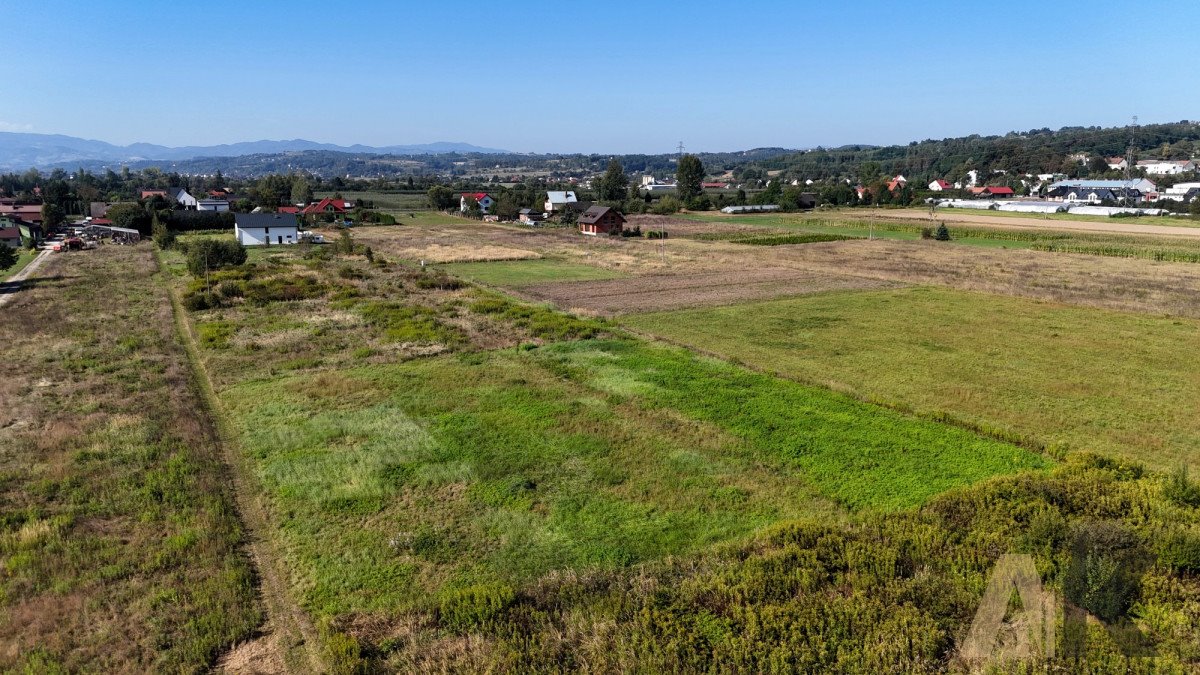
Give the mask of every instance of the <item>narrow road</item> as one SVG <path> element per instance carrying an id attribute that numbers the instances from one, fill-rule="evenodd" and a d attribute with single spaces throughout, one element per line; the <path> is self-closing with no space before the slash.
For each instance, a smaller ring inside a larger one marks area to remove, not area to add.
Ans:
<path id="1" fill-rule="evenodd" d="M 21 287 L 23 281 L 39 268 L 50 255 L 52 251 L 48 250 L 44 250 L 19 272 L 0 284 L 0 307 L 6 305 Z"/>

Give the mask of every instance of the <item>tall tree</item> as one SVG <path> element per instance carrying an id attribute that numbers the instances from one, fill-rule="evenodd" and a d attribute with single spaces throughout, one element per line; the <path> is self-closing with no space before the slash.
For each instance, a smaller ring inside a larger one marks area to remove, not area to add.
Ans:
<path id="1" fill-rule="evenodd" d="M 314 200 L 313 191 L 311 185 L 307 179 L 303 176 L 299 176 L 292 182 L 291 193 L 291 202 L 294 204 L 307 204 Z"/>
<path id="2" fill-rule="evenodd" d="M 6 244 L 0 244 L 0 271 L 7 270 L 15 265 L 19 257 L 16 251 Z"/>
<path id="3" fill-rule="evenodd" d="M 704 176 L 704 168 L 699 158 L 690 154 L 684 154 L 678 161 L 676 176 L 677 182 L 677 195 L 681 200 L 686 201 L 699 195 L 702 190 L 702 183 Z"/>
<path id="4" fill-rule="evenodd" d="M 602 201 L 622 201 L 625 197 L 628 181 L 627 177 L 619 160 L 614 158 L 609 161 L 606 172 L 600 180 L 599 185 L 599 196 Z"/>

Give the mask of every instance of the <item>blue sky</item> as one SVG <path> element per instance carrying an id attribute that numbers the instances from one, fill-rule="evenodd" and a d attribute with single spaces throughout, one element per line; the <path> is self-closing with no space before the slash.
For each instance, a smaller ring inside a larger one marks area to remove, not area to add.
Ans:
<path id="1" fill-rule="evenodd" d="M 669 152 L 681 141 L 691 150 L 734 150 L 765 146 L 804 147 L 850 143 L 884 143 L 1069 125 L 1125 125 L 1135 113 L 1143 123 L 1200 118 L 1200 88 L 1193 57 L 1184 56 L 1200 33 L 1200 3 L 1191 0 L 1126 3 L 1012 1 L 988 4 L 969 2 L 657 2 L 356 2 L 262 1 L 185 3 L 97 0 L 87 2 L 0 0 L 0 24 L 6 25 L 0 65 L 15 93 L 0 98 L 0 131 L 60 133 L 123 144 L 139 141 L 181 146 L 285 138 L 368 145 L 455 141 L 528 152 Z"/>

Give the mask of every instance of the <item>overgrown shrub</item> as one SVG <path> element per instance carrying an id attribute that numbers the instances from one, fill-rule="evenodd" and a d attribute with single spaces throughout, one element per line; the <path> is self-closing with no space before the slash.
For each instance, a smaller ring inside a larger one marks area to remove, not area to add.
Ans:
<path id="1" fill-rule="evenodd" d="M 252 280 L 245 285 L 244 295 L 246 301 L 252 304 L 261 306 L 273 302 L 283 302 L 301 300 L 316 297 L 324 292 L 324 286 L 312 277 L 300 275 L 288 275 Z"/>
<path id="2" fill-rule="evenodd" d="M 530 332 L 533 336 L 551 341 L 587 339 L 599 336 L 605 331 L 605 326 L 601 322 L 588 319 L 582 319 L 541 306 L 520 304 L 496 294 L 484 294 L 481 298 L 470 305 L 470 311 L 503 319 Z"/>
<path id="3" fill-rule="evenodd" d="M 1180 466 L 1170 475 L 1163 489 L 1163 494 L 1169 501 L 1183 506 L 1200 507 L 1200 484 L 1189 480 L 1187 466 Z"/>
<path id="4" fill-rule="evenodd" d="M 1200 532 L 1186 530 L 1180 530 L 1171 533 L 1164 537 L 1160 547 L 1158 562 L 1178 572 L 1200 573 Z"/>
<path id="5" fill-rule="evenodd" d="M 940 223 L 933 238 L 938 241 L 950 241 L 951 237 L 950 233 L 945 223 Z"/>
<path id="6" fill-rule="evenodd" d="M 441 599 L 438 609 L 438 620 L 441 625 L 451 630 L 465 632 L 486 627 L 504 612 L 513 602 L 516 596 L 512 588 L 504 584 L 495 583 L 473 586 L 449 592 Z"/>
<path id="7" fill-rule="evenodd" d="M 212 239 L 203 239 L 189 244 L 187 255 L 187 266 L 190 273 L 197 277 L 203 276 L 206 272 L 228 266 L 236 266 L 245 263 L 247 256 L 246 248 L 239 242 L 230 240 Z"/>
<path id="8" fill-rule="evenodd" d="M 217 308 L 222 305 L 221 300 L 218 296 L 210 292 L 203 290 L 185 294 L 183 298 L 183 306 L 190 311 L 203 311 L 208 309 Z"/>

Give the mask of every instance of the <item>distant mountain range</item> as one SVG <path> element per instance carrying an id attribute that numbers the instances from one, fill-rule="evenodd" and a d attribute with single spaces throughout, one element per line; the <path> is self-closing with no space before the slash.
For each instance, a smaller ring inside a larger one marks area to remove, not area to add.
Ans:
<path id="1" fill-rule="evenodd" d="M 462 154 L 505 154 L 509 151 L 453 142 L 375 147 L 362 145 L 342 146 L 299 139 L 274 141 L 266 140 L 209 146 L 170 147 L 146 143 L 137 143 L 125 146 L 61 135 L 0 132 L 0 170 L 12 171 L 33 168 L 73 168 L 81 163 L 109 163 L 117 165 L 159 160 L 164 161 L 188 160 L 200 157 L 238 157 L 250 155 L 313 151 L 326 151 L 363 154 L 411 155 Z"/>

